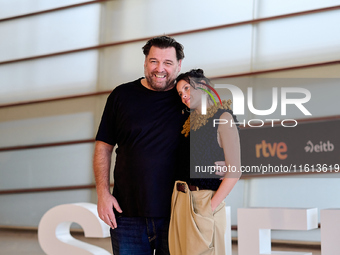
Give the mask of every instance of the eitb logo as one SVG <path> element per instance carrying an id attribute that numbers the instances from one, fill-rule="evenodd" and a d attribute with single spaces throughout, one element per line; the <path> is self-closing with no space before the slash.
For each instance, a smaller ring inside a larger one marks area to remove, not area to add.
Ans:
<path id="1" fill-rule="evenodd" d="M 305 151 L 306 153 L 310 153 L 317 152 L 315 153 L 326 152 L 332 152 L 334 149 L 334 144 L 333 144 L 329 141 L 325 142 L 321 141 L 319 143 L 315 144 L 313 144 L 310 140 L 307 143 L 306 147 L 305 145 Z"/>

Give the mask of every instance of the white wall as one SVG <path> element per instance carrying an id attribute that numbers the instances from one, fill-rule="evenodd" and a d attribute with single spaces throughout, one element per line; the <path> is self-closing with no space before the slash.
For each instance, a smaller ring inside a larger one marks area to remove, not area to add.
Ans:
<path id="1" fill-rule="evenodd" d="M 0 22 L 0 61 L 70 50 L 101 44 L 155 36 L 277 15 L 331 6 L 340 4 L 339 0 L 290 1 L 223 0 L 203 1 L 185 0 L 163 1 L 118 0 L 100 4 L 95 4 L 24 18 Z M 185 46 L 185 58 L 182 67 L 183 71 L 198 67 L 203 68 L 209 77 L 321 62 L 339 60 L 340 54 L 339 18 L 340 10 L 326 12 L 203 32 L 174 37 Z M 143 76 L 143 56 L 141 48 L 145 42 L 136 42 L 122 45 L 10 64 L 0 65 L 0 104 L 110 90 L 121 83 Z M 105 101 L 106 95 L 6 108 L 0 108 L 0 147 L 56 142 L 94 138 Z M 0 190 L 88 184 L 93 183 L 91 164 L 93 144 L 76 145 L 6 152 L 0 152 Z M 260 206 L 316 207 L 322 208 L 339 206 L 335 195 L 339 183 L 338 179 L 321 178 L 317 179 L 265 179 L 241 180 L 226 200 L 232 207 L 232 224 L 236 224 L 236 211 L 237 207 Z M 253 83 L 252 78 L 266 79 L 293 78 L 295 83 L 301 78 L 313 78 L 300 81 L 299 86 L 309 89 L 313 95 L 309 105 L 314 117 L 339 115 L 337 99 L 340 91 L 337 80 L 331 80 L 326 84 L 315 78 L 340 78 L 340 65 L 326 66 L 252 76 L 240 88 L 245 92 L 247 86 L 254 86 L 254 99 L 259 107 L 267 107 L 272 83 Z M 73 191 L 7 195 L 0 195 L 0 226 L 36 227 L 43 213 L 57 204 L 73 202 L 96 202 L 94 190 Z M 77 1 L 0 0 L 0 18 L 8 17 L 83 2 Z M 318 233 L 304 235 L 279 233 L 272 238 L 303 240 L 319 240 Z M 240 79 L 216 79 L 214 83 L 232 83 Z M 292 111 L 290 117 L 305 118 L 297 111 Z M 246 112 L 245 118 L 253 118 L 252 113 Z M 319 186 L 319 192 L 315 192 L 315 185 Z"/>

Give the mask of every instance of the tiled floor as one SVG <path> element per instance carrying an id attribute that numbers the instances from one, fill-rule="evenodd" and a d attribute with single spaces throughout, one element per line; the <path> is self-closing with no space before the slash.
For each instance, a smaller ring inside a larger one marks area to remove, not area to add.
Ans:
<path id="1" fill-rule="evenodd" d="M 40 247 L 38 241 L 37 237 L 37 233 L 33 231 L 0 230 L 0 255 L 43 255 L 45 254 Z M 86 238 L 80 234 L 75 234 L 74 237 L 78 239 L 105 249 L 111 252 L 111 246 L 109 238 L 102 239 L 94 238 Z M 284 251 L 307 252 L 312 252 L 312 255 L 321 255 L 320 249 L 293 248 L 285 247 L 277 247 L 273 246 L 272 250 Z M 233 245 L 233 255 L 237 255 L 237 245 Z"/>

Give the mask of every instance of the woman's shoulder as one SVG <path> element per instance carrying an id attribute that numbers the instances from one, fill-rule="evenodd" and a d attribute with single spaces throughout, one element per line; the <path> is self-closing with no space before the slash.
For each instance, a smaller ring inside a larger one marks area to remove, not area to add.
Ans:
<path id="1" fill-rule="evenodd" d="M 238 123 L 237 117 L 233 112 L 230 106 L 230 103 L 228 102 L 227 108 L 224 103 L 222 107 L 216 112 L 215 117 L 220 119 L 221 120 L 226 120 L 228 124 L 232 122 L 236 124 L 237 128 L 238 128 L 239 124 Z M 229 99 L 228 101 L 230 101 Z"/>
<path id="2" fill-rule="evenodd" d="M 218 111 L 216 115 L 221 119 L 225 119 L 229 120 L 233 119 L 233 114 L 231 110 L 222 110 L 222 109 Z"/>
<path id="3" fill-rule="evenodd" d="M 231 109 L 229 104 L 228 103 L 227 108 L 224 103 L 217 111 L 215 114 L 215 117 L 220 117 L 220 119 L 232 119 L 236 120 L 236 117 L 233 112 L 232 109 Z"/>

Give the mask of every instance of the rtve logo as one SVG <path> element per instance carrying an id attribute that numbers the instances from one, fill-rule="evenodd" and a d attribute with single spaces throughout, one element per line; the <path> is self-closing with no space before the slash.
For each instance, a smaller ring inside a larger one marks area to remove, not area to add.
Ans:
<path id="1" fill-rule="evenodd" d="M 276 142 L 272 144 L 273 143 L 268 143 L 264 140 L 262 140 L 262 143 L 258 144 L 255 145 L 256 155 L 257 158 L 260 158 L 262 154 L 263 157 L 275 157 L 275 156 L 282 160 L 286 159 L 288 155 L 286 154 L 287 150 L 287 146 L 286 143 L 282 142 L 276 143 Z"/>

